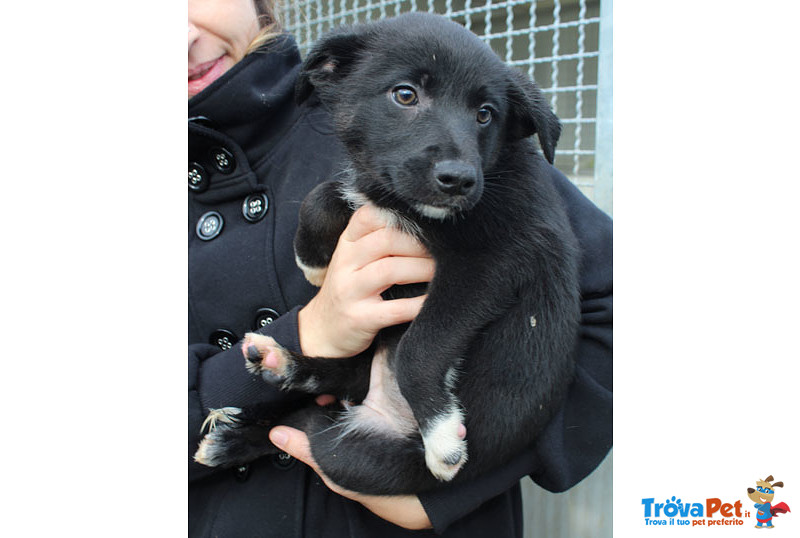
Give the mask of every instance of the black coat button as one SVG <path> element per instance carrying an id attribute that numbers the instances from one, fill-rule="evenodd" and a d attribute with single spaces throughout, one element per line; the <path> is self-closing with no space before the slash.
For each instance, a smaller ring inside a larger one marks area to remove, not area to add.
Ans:
<path id="1" fill-rule="evenodd" d="M 221 172 L 227 174 L 232 172 L 235 167 L 235 160 L 233 154 L 225 148 L 220 147 L 216 147 L 211 150 L 211 159 L 216 169 Z"/>
<path id="2" fill-rule="evenodd" d="M 256 313 L 254 324 L 254 329 L 257 330 L 265 326 L 270 324 L 279 317 L 279 313 L 274 310 L 269 308 L 260 308 Z"/>
<path id="3" fill-rule="evenodd" d="M 217 346 L 224 350 L 231 349 L 238 339 L 234 333 L 225 329 L 218 329 L 211 334 L 209 338 L 209 343 Z"/>
<path id="4" fill-rule="evenodd" d="M 295 465 L 296 461 L 293 457 L 283 451 L 277 455 L 272 457 L 273 465 L 277 468 L 281 470 L 287 470 L 291 468 Z"/>
<path id="5" fill-rule="evenodd" d="M 202 192 L 208 189 L 210 182 L 208 175 L 203 166 L 195 162 L 189 162 L 188 169 L 188 185 L 191 190 L 197 192 Z"/>
<path id="6" fill-rule="evenodd" d="M 249 476 L 250 472 L 250 467 L 247 463 L 234 469 L 234 475 L 237 481 L 242 482 L 246 481 Z"/>
<path id="7" fill-rule="evenodd" d="M 205 241 L 211 240 L 219 235 L 222 230 L 224 222 L 222 217 L 217 211 L 209 211 L 201 216 L 196 227 L 196 233 L 199 238 Z"/>
<path id="8" fill-rule="evenodd" d="M 246 220 L 253 223 L 259 221 L 267 214 L 268 206 L 268 197 L 264 194 L 257 194 L 246 197 L 242 206 L 242 213 Z"/>

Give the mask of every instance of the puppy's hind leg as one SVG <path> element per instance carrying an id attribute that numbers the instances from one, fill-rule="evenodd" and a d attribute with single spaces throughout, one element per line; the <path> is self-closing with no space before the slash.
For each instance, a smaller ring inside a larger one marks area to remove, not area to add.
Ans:
<path id="1" fill-rule="evenodd" d="M 355 426 L 343 414 L 333 420 L 327 417 L 316 416 L 312 423 L 306 424 L 304 430 L 308 432 L 312 455 L 324 474 L 339 486 L 351 491 L 373 495 L 397 495 L 417 493 L 433 488 L 439 483 L 428 470 L 425 463 L 423 446 L 418 435 L 406 436 L 390 432 Z"/>
<path id="2" fill-rule="evenodd" d="M 431 346 L 414 346 L 405 341 L 394 350 L 392 361 L 400 391 L 413 411 L 413 415 L 418 423 L 424 446 L 425 462 L 431 474 L 441 481 L 451 481 L 466 463 L 468 457 L 464 411 L 454 391 L 456 382 L 456 371 L 459 361 L 448 361 Z"/>
<path id="3" fill-rule="evenodd" d="M 299 404 L 295 401 L 285 406 L 277 404 L 259 405 L 242 408 L 230 407 L 211 410 L 203 424 L 203 430 L 207 430 L 194 456 L 195 461 L 206 466 L 227 468 L 244 464 L 266 455 L 279 453 L 278 449 L 269 441 L 268 434 L 270 428 L 281 418 Z"/>

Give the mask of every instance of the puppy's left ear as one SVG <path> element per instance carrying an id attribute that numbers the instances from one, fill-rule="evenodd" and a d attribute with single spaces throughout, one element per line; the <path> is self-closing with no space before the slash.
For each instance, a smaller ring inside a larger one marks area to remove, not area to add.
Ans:
<path id="1" fill-rule="evenodd" d="M 350 71 L 366 45 L 365 34 L 351 27 L 340 27 L 322 38 L 315 44 L 304 61 L 295 86 L 295 99 L 299 105 L 308 98 L 315 88 L 321 98 L 324 102 L 336 84 L 342 80 Z"/>
<path id="2" fill-rule="evenodd" d="M 561 133 L 561 125 L 558 119 L 543 96 L 537 85 L 516 68 L 509 68 L 510 76 L 508 95 L 510 108 L 509 131 L 511 139 L 519 139 L 538 134 L 540 145 L 548 162 L 553 163 L 555 155 L 555 148 Z"/>

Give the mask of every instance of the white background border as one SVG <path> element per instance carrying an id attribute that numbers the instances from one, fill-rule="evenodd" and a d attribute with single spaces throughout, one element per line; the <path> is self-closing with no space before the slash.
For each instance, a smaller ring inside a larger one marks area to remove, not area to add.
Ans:
<path id="1" fill-rule="evenodd" d="M 135 3 L 18 2 L 5 9 L 0 37 L 6 55 L 2 88 L 4 146 L 2 320 L 4 351 L 0 390 L 5 421 L 2 445 L 4 507 L 0 535 L 39 536 L 79 528 L 84 536 L 182 535 L 186 528 L 185 362 L 186 278 L 185 117 L 182 36 L 186 4 L 150 1 Z M 775 535 L 797 535 L 800 501 L 797 434 L 798 279 L 797 58 L 798 9 L 794 2 L 688 2 L 657 3 L 616 0 L 614 12 L 615 52 L 615 431 L 614 522 L 617 535 L 755 532 L 750 524 L 738 529 L 647 529 L 643 523 L 642 498 L 678 496 L 693 503 L 711 496 L 744 500 L 744 490 L 769 473 L 787 484 L 775 497 L 797 511 L 777 519 Z"/>

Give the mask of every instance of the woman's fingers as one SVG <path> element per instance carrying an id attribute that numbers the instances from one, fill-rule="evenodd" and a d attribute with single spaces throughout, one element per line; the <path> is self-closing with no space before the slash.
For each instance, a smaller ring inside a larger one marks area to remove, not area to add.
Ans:
<path id="1" fill-rule="evenodd" d="M 354 251 L 352 259 L 356 271 L 377 260 L 388 257 L 412 257 L 419 258 L 431 256 L 416 238 L 393 228 L 382 228 L 366 235 L 350 245 Z"/>
<path id="2" fill-rule="evenodd" d="M 380 215 L 380 210 L 373 206 L 368 204 L 360 208 L 353 213 L 347 226 L 342 234 L 342 239 L 351 242 L 357 241 L 368 234 L 386 226 L 386 221 Z"/>
<path id="3" fill-rule="evenodd" d="M 386 221 L 373 206 L 367 205 L 356 211 L 351 218 L 347 227 L 344 231 L 337 246 L 337 250 L 346 250 L 346 259 L 353 269 L 357 270 L 378 259 L 390 256 L 417 257 L 430 257 L 429 253 L 416 238 L 391 227 L 387 227 Z"/>
<path id="4" fill-rule="evenodd" d="M 335 249 L 324 280 L 318 293 L 298 314 L 298 330 L 301 347 L 306 355 L 333 357 L 354 356 L 368 347 L 379 330 L 392 325 L 411 321 L 419 311 L 423 298 L 384 301 L 380 294 L 393 285 L 431 282 L 435 271 L 435 263 L 421 243 L 408 234 L 387 226 L 379 210 L 371 206 L 365 206 L 353 214 Z"/>
<path id="5" fill-rule="evenodd" d="M 376 305 L 373 318 L 376 325 L 380 329 L 399 324 L 413 321 L 419 313 L 427 296 L 426 294 L 418 297 L 389 300 Z"/>
<path id="6" fill-rule="evenodd" d="M 394 257 L 385 257 L 372 262 L 357 272 L 358 283 L 369 293 L 380 293 L 395 284 L 399 285 L 430 282 L 433 278 L 435 270 L 435 262 L 430 258 Z"/>

